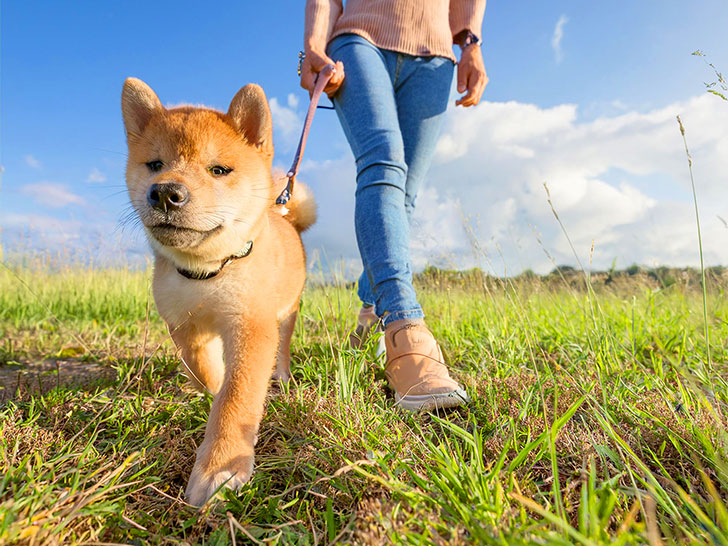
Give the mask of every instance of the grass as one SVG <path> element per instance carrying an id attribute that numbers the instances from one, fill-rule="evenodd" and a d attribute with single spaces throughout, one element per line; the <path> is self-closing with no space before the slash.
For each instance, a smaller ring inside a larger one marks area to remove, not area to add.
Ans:
<path id="1" fill-rule="evenodd" d="M 430 325 L 473 401 L 465 410 L 413 416 L 395 408 L 372 346 L 361 352 L 348 349 L 347 338 L 357 310 L 354 291 L 343 285 L 310 286 L 306 291 L 293 345 L 293 382 L 272 389 L 258 442 L 256 471 L 249 485 L 198 510 L 183 503 L 183 490 L 204 430 L 210 399 L 188 388 L 172 344 L 151 300 L 147 272 L 74 268 L 53 272 L 41 269 L 0 270 L 0 405 L 0 543 L 11 544 L 261 544 L 397 543 L 410 544 L 728 544 L 728 419 L 728 304 L 724 296 L 725 278 L 709 277 L 707 316 L 712 339 L 709 361 L 700 284 L 690 272 L 662 271 L 671 281 L 641 273 L 593 275 L 588 293 L 578 272 L 503 281 L 474 273 L 454 275 L 430 270 L 419 279 L 419 291 Z"/>

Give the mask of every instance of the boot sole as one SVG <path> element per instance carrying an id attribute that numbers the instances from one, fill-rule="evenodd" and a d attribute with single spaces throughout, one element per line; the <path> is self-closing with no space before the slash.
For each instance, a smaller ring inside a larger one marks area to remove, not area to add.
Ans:
<path id="1" fill-rule="evenodd" d="M 463 389 L 459 388 L 448 393 L 416 395 L 406 395 L 402 397 L 397 393 L 395 393 L 395 403 L 407 411 L 414 412 L 431 411 L 437 409 L 456 407 L 465 405 L 469 403 L 469 399 L 466 392 Z"/>

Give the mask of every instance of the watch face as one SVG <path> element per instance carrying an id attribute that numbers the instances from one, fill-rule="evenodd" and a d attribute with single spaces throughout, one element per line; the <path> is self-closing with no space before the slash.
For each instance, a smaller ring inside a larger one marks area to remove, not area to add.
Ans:
<path id="1" fill-rule="evenodd" d="M 461 47 L 466 47 L 474 44 L 478 44 L 480 41 L 478 37 L 478 36 L 471 32 L 468 32 L 468 33 L 463 42 L 463 46 Z"/>
<path id="2" fill-rule="evenodd" d="M 481 41 L 479 37 L 469 30 L 465 29 L 459 33 L 455 38 L 455 43 L 459 45 L 463 48 L 467 47 L 473 44 L 480 44 Z"/>

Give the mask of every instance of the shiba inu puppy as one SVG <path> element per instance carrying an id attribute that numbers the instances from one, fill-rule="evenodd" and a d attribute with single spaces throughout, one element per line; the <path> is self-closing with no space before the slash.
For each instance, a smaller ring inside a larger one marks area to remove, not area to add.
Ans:
<path id="1" fill-rule="evenodd" d="M 130 77 L 122 88 L 122 109 L 128 144 L 127 183 L 131 203 L 138 214 L 155 255 L 153 290 L 158 311 L 166 322 L 194 385 L 215 395 L 202 441 L 185 491 L 190 504 L 204 504 L 222 484 L 236 489 L 250 478 L 254 462 L 254 446 L 271 375 L 285 381 L 290 375 L 289 348 L 305 278 L 305 254 L 299 234 L 315 221 L 315 206 L 305 187 L 299 184 L 287 209 L 274 204 L 276 191 L 271 173 L 273 154 L 271 113 L 265 96 L 259 85 L 246 85 L 234 96 L 227 112 L 188 106 L 166 109 L 149 85 Z"/>

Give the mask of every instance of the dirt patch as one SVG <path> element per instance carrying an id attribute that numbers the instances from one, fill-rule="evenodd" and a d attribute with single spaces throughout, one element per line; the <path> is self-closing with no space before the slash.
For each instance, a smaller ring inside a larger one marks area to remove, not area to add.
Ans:
<path id="1" fill-rule="evenodd" d="M 116 373 L 112 368 L 97 363 L 82 361 L 74 359 L 45 359 L 37 362 L 22 362 L 0 365 L 0 402 L 21 398 L 29 394 L 44 394 L 57 387 L 80 387 L 94 385 L 101 381 L 113 378 Z"/>

